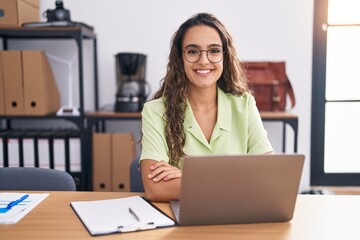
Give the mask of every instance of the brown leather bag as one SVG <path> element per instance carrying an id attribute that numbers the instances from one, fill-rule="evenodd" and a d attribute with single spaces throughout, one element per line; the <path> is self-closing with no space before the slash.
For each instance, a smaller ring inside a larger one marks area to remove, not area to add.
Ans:
<path id="1" fill-rule="evenodd" d="M 286 74 L 285 66 L 285 62 L 241 62 L 246 72 L 246 75 L 248 79 L 249 87 L 251 92 L 255 98 L 257 106 L 260 111 L 284 111 L 286 107 L 286 103 L 287 95 L 289 95 L 291 103 L 291 108 L 295 107 L 295 98 L 292 86 Z"/>

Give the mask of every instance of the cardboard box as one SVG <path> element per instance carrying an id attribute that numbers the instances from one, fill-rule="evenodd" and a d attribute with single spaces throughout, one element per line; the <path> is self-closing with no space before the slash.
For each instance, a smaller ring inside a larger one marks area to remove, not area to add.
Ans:
<path id="1" fill-rule="evenodd" d="M 111 163 L 112 177 L 112 191 L 130 192 L 130 168 L 132 160 L 135 158 L 135 149 L 133 135 L 132 133 L 112 133 L 112 159 Z"/>
<path id="2" fill-rule="evenodd" d="M 22 68 L 21 51 L 1 51 L 2 59 L 3 79 L 4 83 L 5 109 L 5 115 L 24 115 L 24 100 L 23 91 L 22 72 Z"/>
<path id="3" fill-rule="evenodd" d="M 40 20 L 39 4 L 39 0 L 0 0 L 0 26 L 20 26 L 26 22 L 39 22 Z"/>
<path id="4" fill-rule="evenodd" d="M 93 186 L 93 191 L 111 191 L 112 185 L 112 178 L 110 166 L 111 158 L 111 133 L 93 133 L 93 138 L 92 151 L 93 159 L 92 164 L 93 172 L 92 176 Z"/>
<path id="5" fill-rule="evenodd" d="M 54 76 L 46 55 L 41 51 L 22 51 L 23 76 L 24 92 L 24 107 L 25 115 L 45 115 L 50 113 L 54 113 L 59 110 L 61 104 L 60 101 L 60 96 Z"/>

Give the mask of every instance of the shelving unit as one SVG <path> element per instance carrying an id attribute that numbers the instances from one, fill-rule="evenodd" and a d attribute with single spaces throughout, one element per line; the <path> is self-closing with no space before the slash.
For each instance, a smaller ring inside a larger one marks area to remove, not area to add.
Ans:
<path id="1" fill-rule="evenodd" d="M 92 31 L 84 27 L 37 27 L 39 28 L 29 27 L 26 28 L 22 27 L 12 27 L 6 28 L 2 27 L 0 30 L 0 36 L 3 40 L 3 49 L 8 51 L 8 41 L 11 39 L 27 39 L 31 40 L 38 39 L 72 39 L 76 42 L 78 50 L 79 83 L 79 90 L 80 104 L 79 109 L 82 116 L 84 113 L 84 81 L 83 58 L 83 39 L 91 39 L 93 42 L 94 68 L 94 83 L 95 109 L 98 109 L 98 93 L 97 89 L 98 85 L 98 81 L 97 76 L 98 76 L 97 63 L 97 49 L 96 34 Z"/>
<path id="2" fill-rule="evenodd" d="M 13 129 L 12 124 L 13 120 L 19 120 L 23 121 L 32 120 L 45 120 L 54 123 L 61 121 L 66 121 L 75 124 L 80 137 L 82 154 L 81 155 L 81 171 L 78 188 L 80 190 L 86 190 L 86 178 L 87 160 L 83 150 L 86 148 L 85 140 L 84 135 L 85 137 L 84 92 L 84 78 L 83 55 L 83 40 L 88 39 L 93 41 L 93 51 L 94 63 L 93 67 L 94 83 L 94 103 L 95 109 L 98 109 L 98 81 L 97 58 L 97 50 L 96 33 L 85 27 L 35 27 L 2 27 L 0 30 L 0 36 L 3 40 L 3 50 L 8 50 L 8 40 L 19 39 L 33 41 L 40 39 L 52 39 L 56 40 L 67 39 L 73 39 L 76 43 L 78 54 L 78 64 L 79 74 L 78 78 L 79 84 L 79 90 L 78 94 L 79 98 L 79 108 L 80 116 L 57 116 L 54 114 L 43 116 L 16 116 L 0 115 L 0 126 L 2 126 L 1 130 L 6 131 Z"/>
<path id="3" fill-rule="evenodd" d="M 71 39 L 76 42 L 78 53 L 78 62 L 79 74 L 78 78 L 79 84 L 79 106 L 80 116 L 57 116 L 54 114 L 43 116 L 16 116 L 0 115 L 0 130 L 6 131 L 13 129 L 12 122 L 19 120 L 23 121 L 34 120 L 45 120 L 54 123 L 61 121 L 71 122 L 76 126 L 76 130 L 79 136 L 81 144 L 81 174 L 72 174 L 75 178 L 79 178 L 78 190 L 92 190 L 92 133 L 95 131 L 102 132 L 106 132 L 105 126 L 106 121 L 116 120 L 117 121 L 124 121 L 126 120 L 137 121 L 141 120 L 141 115 L 139 112 L 123 113 L 108 111 L 97 111 L 99 107 L 98 98 L 98 81 L 97 58 L 97 49 L 96 36 L 93 32 L 86 28 L 76 27 L 28 28 L 12 27 L 10 28 L 0 28 L 0 36 L 3 40 L 3 49 L 8 51 L 8 41 L 12 39 L 25 39 L 31 41 L 35 41 L 38 39 Z M 83 39 L 89 39 L 93 41 L 93 49 L 94 63 L 93 67 L 94 83 L 94 101 L 95 111 L 91 112 L 85 112 L 84 107 L 84 79 L 83 56 Z M 260 112 L 263 121 L 280 122 L 283 124 L 283 152 L 285 152 L 286 134 L 286 125 L 288 125 L 294 130 L 294 152 L 297 152 L 298 122 L 298 117 L 292 113 L 286 112 Z M 66 166 L 66 171 L 69 171 L 69 164 L 67 161 Z M 54 164 L 49 165 L 54 167 Z"/>

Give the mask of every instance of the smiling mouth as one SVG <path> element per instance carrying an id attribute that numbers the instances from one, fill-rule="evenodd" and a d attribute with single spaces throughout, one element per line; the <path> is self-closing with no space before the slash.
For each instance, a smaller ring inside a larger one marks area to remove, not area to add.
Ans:
<path id="1" fill-rule="evenodd" d="M 207 74 L 211 72 L 213 70 L 208 69 L 205 69 L 201 70 L 195 70 L 196 73 L 203 74 Z"/>

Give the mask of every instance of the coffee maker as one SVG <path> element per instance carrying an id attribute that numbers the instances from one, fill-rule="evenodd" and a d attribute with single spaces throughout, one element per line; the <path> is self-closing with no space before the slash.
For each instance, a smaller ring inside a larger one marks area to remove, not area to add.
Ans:
<path id="1" fill-rule="evenodd" d="M 146 55 L 137 53 L 119 53 L 115 55 L 116 63 L 116 72 L 117 84 L 116 101 L 114 107 L 114 111 L 119 112 L 136 112 L 141 111 L 145 102 L 150 91 L 149 84 L 145 81 L 146 65 Z"/>

